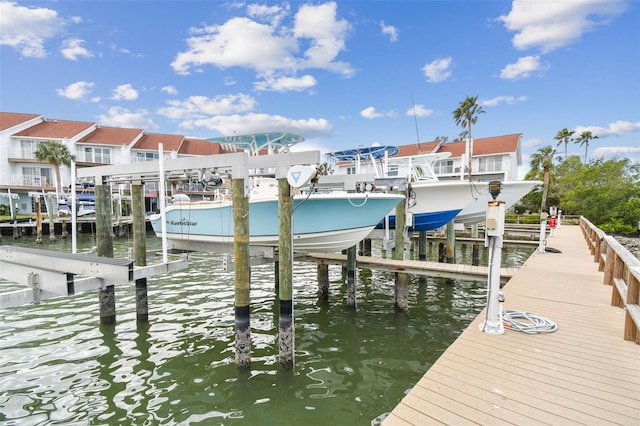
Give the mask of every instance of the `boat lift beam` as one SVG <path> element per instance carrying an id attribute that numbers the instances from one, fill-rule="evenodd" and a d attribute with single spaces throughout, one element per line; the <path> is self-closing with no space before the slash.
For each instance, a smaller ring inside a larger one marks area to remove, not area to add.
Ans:
<path id="1" fill-rule="evenodd" d="M 63 296 L 69 296 L 90 290 L 103 289 L 108 285 L 134 281 L 140 279 L 163 274 L 188 267 L 188 261 L 185 255 L 178 259 L 167 263 L 138 267 L 134 267 L 132 259 L 116 259 L 85 254 L 74 254 L 10 246 L 0 246 L 0 264 L 4 277 L 29 288 L 0 293 L 0 309 L 32 303 L 38 303 L 42 300 Z"/>

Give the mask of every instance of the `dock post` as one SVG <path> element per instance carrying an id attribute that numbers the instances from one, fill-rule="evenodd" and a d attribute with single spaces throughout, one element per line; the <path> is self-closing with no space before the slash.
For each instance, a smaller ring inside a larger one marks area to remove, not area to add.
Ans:
<path id="1" fill-rule="evenodd" d="M 135 265 L 140 266 L 146 266 L 146 229 L 144 199 L 144 187 L 141 183 L 136 183 L 131 185 L 132 205 L 132 209 L 134 256 Z M 147 278 L 138 278 L 135 283 L 136 307 L 136 317 L 138 321 L 148 321 L 148 305 Z"/>
<path id="2" fill-rule="evenodd" d="M 41 198 L 39 195 L 36 199 L 36 243 L 38 244 L 42 244 L 43 240 L 42 239 L 42 223 Z"/>
<path id="3" fill-rule="evenodd" d="M 234 259 L 235 265 L 234 269 L 235 289 L 235 357 L 237 369 L 249 370 L 251 362 L 250 304 L 249 299 L 250 288 L 249 241 L 249 199 L 245 194 L 243 178 L 232 178 L 234 230 Z"/>
<path id="4" fill-rule="evenodd" d="M 455 263 L 455 232 L 454 221 L 452 220 L 447 224 L 446 229 L 447 234 L 446 253 L 446 263 Z"/>
<path id="5" fill-rule="evenodd" d="M 295 334 L 293 320 L 293 294 L 292 283 L 293 279 L 292 266 L 292 251 L 293 247 L 292 238 L 293 234 L 292 221 L 292 206 L 291 187 L 286 177 L 278 179 L 279 231 L 279 310 L 279 361 L 281 366 L 286 369 L 292 369 L 294 362 L 294 350 Z"/>
<path id="6" fill-rule="evenodd" d="M 107 184 L 95 185 L 96 213 L 96 233 L 97 255 L 104 257 L 113 257 L 113 245 L 111 229 L 111 217 L 110 188 Z M 111 324 L 115 323 L 116 316 L 115 307 L 115 294 L 114 285 L 109 285 L 99 290 L 100 323 L 105 324 Z"/>
<path id="7" fill-rule="evenodd" d="M 406 221 L 406 196 L 405 199 L 401 200 L 396 207 L 395 238 L 395 248 L 393 252 L 393 260 L 404 260 Z M 404 312 L 408 311 L 408 277 L 407 273 L 397 272 L 395 274 L 395 305 L 397 310 Z"/>
<path id="8" fill-rule="evenodd" d="M 427 255 L 426 257 L 427 251 L 427 242 L 426 231 L 419 231 L 418 238 L 418 260 L 422 261 L 426 261 Z"/>
<path id="9" fill-rule="evenodd" d="M 48 215 L 49 229 L 49 242 L 56 242 L 55 232 L 54 211 L 54 195 L 48 194 L 46 199 Z"/>
<path id="10" fill-rule="evenodd" d="M 472 246 L 472 265 L 474 266 L 478 266 L 479 264 L 479 245 L 474 243 Z"/>
<path id="11" fill-rule="evenodd" d="M 318 263 L 317 267 L 318 285 L 318 294 L 321 299 L 327 300 L 329 293 L 329 268 L 328 264 L 322 263 Z"/>
<path id="12" fill-rule="evenodd" d="M 356 251 L 357 253 L 356 245 L 347 249 L 347 306 L 355 308 L 356 306 Z"/>

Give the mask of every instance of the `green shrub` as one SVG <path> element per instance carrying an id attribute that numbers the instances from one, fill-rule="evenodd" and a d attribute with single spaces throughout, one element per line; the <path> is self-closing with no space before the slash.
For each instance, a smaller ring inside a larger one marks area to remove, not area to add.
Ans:
<path id="1" fill-rule="evenodd" d="M 624 223 L 622 219 L 615 218 L 606 223 L 597 225 L 602 231 L 608 234 L 634 234 L 638 231 L 634 226 Z"/>

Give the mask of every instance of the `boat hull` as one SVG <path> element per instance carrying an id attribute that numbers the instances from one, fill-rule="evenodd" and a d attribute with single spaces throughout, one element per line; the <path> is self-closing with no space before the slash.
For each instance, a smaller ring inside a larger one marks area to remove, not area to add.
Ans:
<path id="1" fill-rule="evenodd" d="M 455 223 L 462 223 L 466 225 L 471 225 L 483 222 L 485 221 L 488 202 L 493 200 L 487 189 L 465 207 L 455 219 Z M 542 185 L 542 181 L 508 181 L 502 183 L 501 191 L 497 198 L 497 201 L 504 201 L 506 210 L 512 206 L 536 187 Z"/>
<path id="2" fill-rule="evenodd" d="M 341 194 L 329 193 L 294 197 L 293 208 L 293 246 L 295 251 L 340 251 L 353 246 L 366 237 L 385 215 L 389 213 L 404 197 L 398 194 L 371 193 L 367 194 Z M 165 208 L 167 237 L 215 243 L 233 243 L 234 233 L 233 206 L 228 202 L 205 202 L 177 203 Z M 259 245 L 277 246 L 279 239 L 279 208 L 277 198 L 250 200 L 249 209 L 249 224 L 250 244 Z M 156 235 L 162 236 L 162 215 L 152 215 L 150 220 Z"/>
<path id="3" fill-rule="evenodd" d="M 416 195 L 415 204 L 408 208 L 407 212 L 413 215 L 413 224 L 409 229 L 413 231 L 428 231 L 440 228 L 452 220 L 476 197 L 488 188 L 488 183 L 484 182 L 453 181 L 433 181 L 429 182 L 416 182 L 411 184 Z M 395 229 L 395 214 L 391 214 L 388 221 L 389 228 Z M 377 227 L 383 229 L 387 226 L 384 221 Z"/>

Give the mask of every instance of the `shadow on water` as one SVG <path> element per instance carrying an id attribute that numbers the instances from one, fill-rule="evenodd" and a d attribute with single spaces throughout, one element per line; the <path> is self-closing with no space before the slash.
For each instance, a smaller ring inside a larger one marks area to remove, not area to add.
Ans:
<path id="1" fill-rule="evenodd" d="M 394 307 L 394 274 L 382 271 L 357 270 L 357 309 L 346 307 L 346 284 L 340 267 L 330 267 L 329 299 L 318 298 L 316 265 L 297 262 L 294 267 L 295 366 L 290 370 L 283 370 L 278 363 L 278 306 L 272 264 L 252 268 L 251 304 L 252 362 L 249 371 L 237 371 L 234 350 L 234 273 L 223 272 L 221 255 L 193 252 L 188 269 L 149 279 L 149 322 L 136 322 L 134 286 L 116 286 L 116 325 L 99 325 L 97 292 L 88 292 L 71 297 L 46 300 L 43 304 L 0 310 L 0 422 L 29 425 L 54 424 L 306 425 L 370 425 L 379 423 L 485 306 L 486 283 L 410 276 L 409 311 L 401 314 Z M 534 250 L 508 248 L 503 251 L 505 266 L 520 266 Z M 125 257 L 131 242 L 122 238 L 114 241 L 115 257 Z M 61 241 L 39 247 L 70 251 L 70 243 Z M 94 245 L 90 234 L 79 238 L 83 251 Z M 458 262 L 470 261 L 470 248 L 457 251 Z M 150 235 L 147 245 L 150 250 L 159 247 L 159 240 Z M 437 245 L 427 253 L 430 260 L 437 257 Z M 374 256 L 381 256 L 381 248 L 374 243 Z M 0 281 L 0 292 L 13 285 Z M 33 242 L 19 240 L 19 244 L 36 247 Z M 486 262 L 486 253 L 480 253 L 480 262 Z"/>

